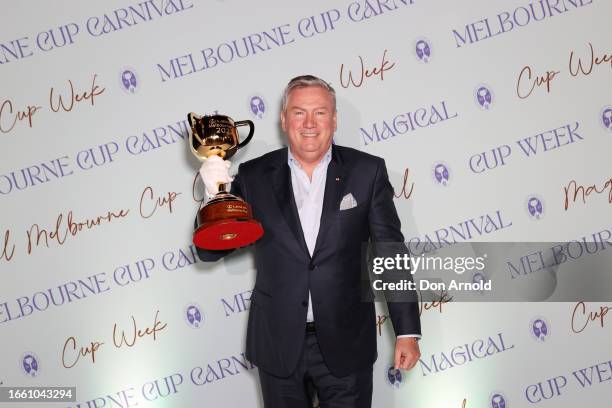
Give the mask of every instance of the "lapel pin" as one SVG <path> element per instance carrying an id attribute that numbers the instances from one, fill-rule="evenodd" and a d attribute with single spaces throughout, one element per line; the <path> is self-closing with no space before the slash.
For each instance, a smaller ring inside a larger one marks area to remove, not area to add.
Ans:
<path id="1" fill-rule="evenodd" d="M 337 182 L 341 181 L 340 180 L 340 177 L 336 177 L 335 180 Z"/>

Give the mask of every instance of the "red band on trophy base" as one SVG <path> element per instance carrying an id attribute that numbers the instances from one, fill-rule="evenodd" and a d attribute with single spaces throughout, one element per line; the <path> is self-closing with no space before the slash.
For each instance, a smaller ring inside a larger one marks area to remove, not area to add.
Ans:
<path id="1" fill-rule="evenodd" d="M 238 248 L 246 246 L 258 240 L 263 234 L 263 229 L 259 222 L 252 220 L 247 220 L 225 219 L 201 225 L 195 232 L 193 238 L 193 243 L 198 247 L 210 250 L 225 250 Z"/>

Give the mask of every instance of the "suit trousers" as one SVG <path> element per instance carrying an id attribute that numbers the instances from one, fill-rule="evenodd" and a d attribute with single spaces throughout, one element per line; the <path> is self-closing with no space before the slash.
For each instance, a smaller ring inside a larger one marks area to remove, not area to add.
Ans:
<path id="1" fill-rule="evenodd" d="M 265 408 L 313 408 L 313 396 L 315 389 L 318 399 L 320 408 L 371 408 L 373 380 L 373 367 L 342 377 L 337 377 L 332 374 L 323 360 L 315 332 L 306 332 L 301 357 L 295 370 L 290 376 L 285 378 L 277 377 L 259 369 L 259 374 L 263 399 Z"/>

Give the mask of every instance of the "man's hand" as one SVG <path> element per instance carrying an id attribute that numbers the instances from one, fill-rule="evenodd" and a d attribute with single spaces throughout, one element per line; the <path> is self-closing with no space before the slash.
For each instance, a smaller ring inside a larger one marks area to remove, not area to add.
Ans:
<path id="1" fill-rule="evenodd" d="M 223 160 L 220 156 L 214 155 L 205 159 L 199 171 L 201 177 L 204 183 L 209 196 L 213 196 L 219 192 L 219 184 L 231 183 L 233 179 L 229 174 L 228 170 L 232 163 L 227 160 Z M 228 185 L 227 191 L 229 191 L 229 187 Z"/>
<path id="2" fill-rule="evenodd" d="M 394 368 L 396 369 L 400 368 L 408 371 L 414 367 L 421 356 L 418 343 L 417 338 L 413 337 L 396 338 L 395 357 Z"/>

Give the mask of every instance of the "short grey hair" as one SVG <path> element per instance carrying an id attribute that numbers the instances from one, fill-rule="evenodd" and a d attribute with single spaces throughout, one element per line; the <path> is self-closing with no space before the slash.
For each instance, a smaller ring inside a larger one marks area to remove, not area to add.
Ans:
<path id="1" fill-rule="evenodd" d="M 287 105 L 288 97 L 291 91 L 297 88 L 311 87 L 315 86 L 320 87 L 328 91 L 332 98 L 334 111 L 336 108 L 336 94 L 334 88 L 330 84 L 318 77 L 311 75 L 303 75 L 294 78 L 290 80 L 286 87 L 282 98 L 281 107 L 281 111 L 285 112 Z"/>

